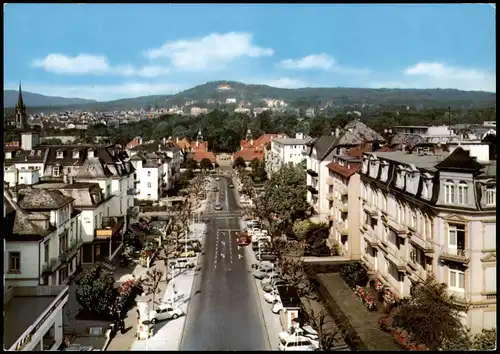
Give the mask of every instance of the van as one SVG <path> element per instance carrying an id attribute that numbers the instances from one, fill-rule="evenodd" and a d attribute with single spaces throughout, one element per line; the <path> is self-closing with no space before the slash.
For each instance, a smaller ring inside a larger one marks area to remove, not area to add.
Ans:
<path id="1" fill-rule="evenodd" d="M 283 351 L 314 351 L 318 350 L 318 346 L 313 343 L 310 339 L 302 336 L 292 335 L 286 332 L 281 332 L 278 336 L 279 342 L 278 346 L 278 350 Z"/>

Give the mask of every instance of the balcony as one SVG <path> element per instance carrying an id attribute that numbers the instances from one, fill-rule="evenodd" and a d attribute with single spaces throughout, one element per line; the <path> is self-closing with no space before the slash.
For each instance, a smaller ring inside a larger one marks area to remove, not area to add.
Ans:
<path id="1" fill-rule="evenodd" d="M 375 234 L 372 229 L 367 228 L 366 231 L 363 231 L 363 237 L 372 248 L 378 248 L 378 241 L 376 237 L 375 238 Z"/>
<path id="2" fill-rule="evenodd" d="M 332 193 L 326 193 L 326 199 L 330 201 L 334 201 L 335 199 L 335 195 Z"/>
<path id="3" fill-rule="evenodd" d="M 134 188 L 131 188 L 127 189 L 127 195 L 131 196 L 135 196 L 137 193 L 136 189 Z"/>
<path id="4" fill-rule="evenodd" d="M 341 196 L 349 195 L 348 194 L 348 188 L 344 186 L 343 186 L 339 188 L 338 189 L 338 190 Z"/>
<path id="5" fill-rule="evenodd" d="M 444 248 L 441 253 L 440 256 L 441 261 L 457 262 L 465 266 L 469 263 L 470 259 L 469 251 L 461 248 L 454 248 L 450 247 L 447 245 L 445 245 Z"/>
<path id="6" fill-rule="evenodd" d="M 54 257 L 50 258 L 49 262 L 43 264 L 42 267 L 42 274 L 50 274 L 54 272 L 60 265 L 62 261 L 61 261 L 60 257 Z"/>
<path id="7" fill-rule="evenodd" d="M 341 203 L 339 207 L 340 211 L 343 213 L 347 213 L 348 211 L 348 204 L 346 201 L 345 203 Z"/>
<path id="8" fill-rule="evenodd" d="M 317 177 L 318 175 L 319 174 L 315 171 L 311 169 L 307 169 L 307 174 L 308 174 L 313 177 Z"/>
<path id="9" fill-rule="evenodd" d="M 408 233 L 408 229 L 406 226 L 402 225 L 395 221 L 391 218 L 386 218 L 387 226 L 395 232 L 400 237 L 405 237 Z"/>
<path id="10" fill-rule="evenodd" d="M 335 216 L 331 214 L 327 216 L 327 220 L 330 221 L 335 221 Z"/>
<path id="11" fill-rule="evenodd" d="M 136 185 L 140 183 L 140 180 L 134 180 L 134 185 Z"/>
<path id="12" fill-rule="evenodd" d="M 412 233 L 409 241 L 419 248 L 427 255 L 432 255 L 434 252 L 434 245 L 432 242 L 425 240 L 413 233 Z"/>
<path id="13" fill-rule="evenodd" d="M 364 202 L 363 205 L 363 210 L 365 210 L 369 215 L 373 217 L 378 215 L 378 209 L 370 205 L 366 202 Z"/>
<path id="14" fill-rule="evenodd" d="M 127 210 L 127 215 L 134 217 L 138 215 L 139 213 L 139 207 L 129 207 Z"/>
<path id="15" fill-rule="evenodd" d="M 333 178 L 329 177 L 328 176 L 326 183 L 328 184 L 326 185 L 332 186 L 334 185 L 334 181 Z"/>
<path id="16" fill-rule="evenodd" d="M 96 228 L 95 235 L 97 239 L 106 239 L 110 238 L 118 233 L 123 228 L 124 224 L 124 217 L 103 217 L 102 228 Z"/>
<path id="17" fill-rule="evenodd" d="M 398 249 L 396 250 L 390 247 L 387 248 L 387 252 L 386 258 L 395 266 L 397 270 L 401 272 L 405 272 L 407 263 L 405 259 L 405 254 L 404 250 Z"/>
<path id="18" fill-rule="evenodd" d="M 312 186 L 307 186 L 307 190 L 312 194 L 318 194 L 318 190 Z"/>
<path id="19" fill-rule="evenodd" d="M 452 302 L 456 305 L 466 308 L 468 308 L 470 304 L 471 299 L 470 298 L 470 294 L 465 292 L 455 291 L 452 290 L 448 290 L 448 294 L 450 295 Z"/>

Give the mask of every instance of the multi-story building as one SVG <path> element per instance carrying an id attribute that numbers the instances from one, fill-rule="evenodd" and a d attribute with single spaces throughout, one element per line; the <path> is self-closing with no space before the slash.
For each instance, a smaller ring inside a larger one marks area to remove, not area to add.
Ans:
<path id="1" fill-rule="evenodd" d="M 362 261 L 399 297 L 409 296 L 412 285 L 425 280 L 429 273 L 434 273 L 438 281 L 445 283 L 456 304 L 461 305 L 464 311 L 464 322 L 475 334 L 482 329 L 496 327 L 496 161 L 491 161 L 488 153 L 489 149 L 486 144 L 482 150 L 477 148 L 467 151 L 459 147 L 450 152 L 437 149 L 405 151 L 364 153 L 361 171 L 361 205 L 359 211 L 361 215 L 361 239 Z"/>
<path id="2" fill-rule="evenodd" d="M 270 144 L 273 139 L 278 139 L 287 138 L 286 134 L 265 134 L 254 140 L 252 134 L 249 129 L 246 134 L 245 139 L 240 141 L 240 151 L 237 151 L 233 156 L 233 161 L 239 157 L 243 158 L 247 165 L 250 165 L 251 161 L 255 159 L 263 160 L 265 157 L 265 152 L 267 148 L 270 148 Z"/>
<path id="3" fill-rule="evenodd" d="M 305 139 L 300 134 L 294 139 L 290 138 L 272 139 L 270 149 L 265 151 L 265 159 L 266 171 L 269 177 L 284 165 L 289 163 L 296 165 L 306 160 L 307 149 L 306 144 L 309 141 Z"/>
<path id="4" fill-rule="evenodd" d="M 329 190 L 327 183 L 327 178 L 329 174 L 328 164 L 332 161 L 334 156 L 344 156 L 350 149 L 363 145 L 369 145 L 376 149 L 378 144 L 383 141 L 383 137 L 364 124 L 360 120 L 356 119 L 347 124 L 341 131 L 338 127 L 332 135 L 323 136 L 316 139 L 307 144 L 308 148 L 307 157 L 307 199 L 316 214 L 315 219 L 323 221 L 327 220 L 330 210 L 329 202 L 325 197 Z"/>
<path id="5" fill-rule="evenodd" d="M 5 228 L 2 235 L 7 241 L 8 267 L 6 277 L 6 286 L 64 285 L 81 263 L 81 251 L 82 241 L 80 225 L 80 212 L 74 209 L 74 199 L 63 194 L 56 190 L 41 190 L 26 186 L 22 188 L 14 188 L 10 190 L 4 191 L 4 200 L 11 211 L 6 215 Z"/>
<path id="6" fill-rule="evenodd" d="M 164 177 L 166 177 L 166 173 L 164 172 L 164 162 L 168 171 L 168 161 L 167 161 L 163 161 L 163 157 L 160 156 L 153 152 L 145 152 L 147 153 L 138 152 L 130 158 L 136 169 L 138 178 L 138 183 L 136 187 L 137 191 L 136 198 L 142 200 L 158 201 L 163 194 L 163 190 L 168 188 L 165 181 L 164 183 Z"/>

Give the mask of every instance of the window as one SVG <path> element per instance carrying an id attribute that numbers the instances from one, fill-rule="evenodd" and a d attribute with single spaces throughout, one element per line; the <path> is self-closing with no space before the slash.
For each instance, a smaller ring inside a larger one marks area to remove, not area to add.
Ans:
<path id="1" fill-rule="evenodd" d="M 386 196 L 382 196 L 382 209 L 383 211 L 387 211 L 387 205 L 388 203 L 387 198 Z"/>
<path id="2" fill-rule="evenodd" d="M 147 194 L 147 199 L 151 199 L 152 195 L 151 197 L 151 194 Z"/>
<path id="3" fill-rule="evenodd" d="M 147 182 L 147 188 L 152 188 L 152 183 L 151 182 Z"/>
<path id="4" fill-rule="evenodd" d="M 467 182 L 461 181 L 458 185 L 458 204 L 463 205 L 467 204 L 468 202 L 468 186 Z"/>
<path id="5" fill-rule="evenodd" d="M 377 206 L 378 206 L 378 202 L 377 200 L 378 194 L 377 196 L 377 191 L 373 190 L 372 193 L 372 205 Z"/>
<path id="6" fill-rule="evenodd" d="M 422 185 L 422 197 L 424 198 L 428 198 L 429 189 L 428 186 L 428 182 L 426 181 L 424 181 Z"/>
<path id="7" fill-rule="evenodd" d="M 445 203 L 454 204 L 455 202 L 455 197 L 456 189 L 455 184 L 454 182 L 450 180 L 446 180 L 445 185 Z"/>
<path id="8" fill-rule="evenodd" d="M 463 271 L 455 270 L 450 270 L 449 273 L 449 285 L 450 289 L 455 290 L 464 291 L 465 289 L 465 274 Z"/>
<path id="9" fill-rule="evenodd" d="M 450 225 L 449 228 L 449 233 L 448 246 L 453 249 L 454 248 L 455 249 L 464 250 L 465 244 L 465 226 L 463 225 L 457 224 L 459 225 Z"/>
<path id="10" fill-rule="evenodd" d="M 151 177 L 151 171 L 147 171 L 147 176 L 150 177 Z"/>
<path id="11" fill-rule="evenodd" d="M 44 263 L 48 263 L 49 262 L 50 250 L 49 245 L 49 241 L 46 241 L 44 244 Z"/>
<path id="12" fill-rule="evenodd" d="M 410 226 L 415 229 L 417 226 L 417 217 L 415 211 L 412 211 L 411 214 L 411 221 L 410 219 L 411 224 Z"/>
<path id="13" fill-rule="evenodd" d="M 95 254 L 96 256 L 100 256 L 101 254 L 101 245 L 97 244 L 95 246 Z"/>
<path id="14" fill-rule="evenodd" d="M 60 173 L 60 171 L 59 167 L 54 167 L 53 170 L 53 176 L 55 177 L 59 177 Z"/>
<path id="15" fill-rule="evenodd" d="M 8 269 L 10 273 L 19 273 L 20 271 L 20 252 L 9 252 L 9 263 L 8 265 L 9 269 Z"/>
<path id="16" fill-rule="evenodd" d="M 486 205 L 495 205 L 496 203 L 496 188 L 488 188 L 486 191 Z"/>
<path id="17" fill-rule="evenodd" d="M 409 253 L 410 259 L 412 262 L 416 264 L 417 262 L 417 252 L 416 248 L 412 245 L 410 245 L 410 249 Z"/>
<path id="18" fill-rule="evenodd" d="M 61 159 L 59 158 L 63 158 L 63 151 L 59 150 L 56 152 L 56 158 Z"/>
<path id="19" fill-rule="evenodd" d="M 60 253 L 64 253 L 68 248 L 68 237 L 67 232 L 59 237 L 59 251 Z"/>

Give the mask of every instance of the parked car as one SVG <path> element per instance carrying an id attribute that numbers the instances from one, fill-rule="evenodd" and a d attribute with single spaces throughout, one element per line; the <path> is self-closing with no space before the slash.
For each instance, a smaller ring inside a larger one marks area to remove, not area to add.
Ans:
<path id="1" fill-rule="evenodd" d="M 279 296 L 278 292 L 275 290 L 271 292 L 269 292 L 264 294 L 264 300 L 268 303 L 272 304 Z"/>
<path id="2" fill-rule="evenodd" d="M 278 297 L 274 300 L 273 304 L 272 311 L 274 314 L 278 314 L 282 309 L 283 311 L 283 306 L 280 298 Z"/>
<path id="3" fill-rule="evenodd" d="M 181 253 L 180 252 L 179 258 L 186 258 L 195 257 L 196 255 L 195 251 L 193 249 L 190 249 L 186 250 Z"/>
<path id="4" fill-rule="evenodd" d="M 256 259 L 260 261 L 273 261 L 277 260 L 277 256 L 274 254 L 270 252 L 263 252 L 261 251 L 260 253 L 256 253 Z"/>
<path id="5" fill-rule="evenodd" d="M 294 334 L 305 337 L 311 339 L 312 342 L 319 347 L 319 337 L 317 331 L 313 329 L 310 325 L 305 325 L 300 328 L 294 329 L 295 333 Z"/>
<path id="6" fill-rule="evenodd" d="M 280 275 L 278 274 L 267 274 L 261 281 L 261 285 L 263 286 L 269 284 L 273 285 L 272 284 L 277 281 L 282 280 Z"/>
<path id="7" fill-rule="evenodd" d="M 183 315 L 184 315 L 184 312 L 179 308 L 175 307 L 175 308 L 170 305 L 166 304 L 161 304 L 159 307 L 154 310 L 150 312 L 150 316 L 152 323 L 156 323 L 158 321 L 162 321 L 170 319 L 174 319 L 174 320 Z"/>
<path id="8" fill-rule="evenodd" d="M 266 292 L 270 292 L 274 290 L 279 286 L 286 286 L 287 284 L 284 280 L 280 280 L 278 281 L 277 281 L 272 284 L 267 284 L 262 287 L 263 291 Z"/>
<path id="9" fill-rule="evenodd" d="M 272 268 L 263 268 L 265 269 L 261 269 L 254 272 L 254 274 L 253 274 L 256 279 L 262 280 L 267 274 L 270 274 L 276 271 Z"/>
<path id="10" fill-rule="evenodd" d="M 195 263 L 192 258 L 179 258 L 176 260 L 171 262 L 170 265 L 172 267 L 175 269 L 182 269 L 189 268 L 193 268 L 195 267 Z"/>
<path id="11" fill-rule="evenodd" d="M 291 335 L 286 332 L 280 332 L 278 335 L 279 342 L 278 347 L 278 351 L 314 351 L 318 350 L 318 346 L 313 343 L 309 338 L 301 336 L 295 335 Z"/>

